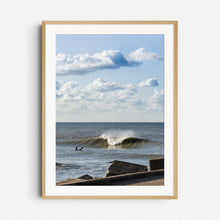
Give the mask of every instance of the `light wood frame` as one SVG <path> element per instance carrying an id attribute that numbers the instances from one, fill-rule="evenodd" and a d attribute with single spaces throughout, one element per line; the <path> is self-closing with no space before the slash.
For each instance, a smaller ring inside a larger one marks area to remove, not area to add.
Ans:
<path id="1" fill-rule="evenodd" d="M 178 199 L 178 21 L 168 21 L 170 20 L 164 21 L 111 21 L 108 20 L 104 21 L 42 21 L 42 198 L 45 199 Z M 45 142 L 46 138 L 45 133 L 45 78 L 45 42 L 45 37 L 46 33 L 45 30 L 46 24 L 170 24 L 174 25 L 174 195 L 172 196 L 46 196 L 45 191 L 45 186 L 46 176 L 45 169 L 46 171 L 45 162 L 46 159 L 45 154 L 45 147 L 46 149 Z"/>

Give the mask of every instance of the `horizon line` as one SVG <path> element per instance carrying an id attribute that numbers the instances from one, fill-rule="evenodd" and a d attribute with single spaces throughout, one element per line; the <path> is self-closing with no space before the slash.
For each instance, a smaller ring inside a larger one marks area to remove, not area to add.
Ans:
<path id="1" fill-rule="evenodd" d="M 95 121 L 82 122 L 78 122 L 74 121 L 76 122 L 70 121 L 67 122 L 63 121 L 64 122 L 60 121 L 56 121 L 56 123 L 159 123 L 164 123 L 164 121 L 158 122 L 152 122 L 154 121 L 150 122 L 140 122 L 136 121 L 136 122 L 135 121 L 121 122 L 113 122 L 105 121 L 101 122 Z"/>

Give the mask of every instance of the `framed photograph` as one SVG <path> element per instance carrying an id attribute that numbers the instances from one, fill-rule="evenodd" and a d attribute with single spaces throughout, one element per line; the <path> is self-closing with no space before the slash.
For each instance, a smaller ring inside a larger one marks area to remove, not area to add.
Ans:
<path id="1" fill-rule="evenodd" d="M 48 199 L 178 199 L 178 157 L 177 153 L 178 135 L 178 102 L 177 88 L 178 84 L 177 62 L 178 56 L 178 21 L 43 21 L 42 26 L 42 162 L 42 198 Z"/>

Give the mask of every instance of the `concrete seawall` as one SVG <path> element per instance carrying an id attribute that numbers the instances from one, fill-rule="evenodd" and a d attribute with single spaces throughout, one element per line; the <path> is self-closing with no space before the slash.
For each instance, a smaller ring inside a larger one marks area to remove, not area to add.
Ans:
<path id="1" fill-rule="evenodd" d="M 141 180 L 138 182 L 143 182 L 142 186 L 143 185 L 147 185 L 148 180 L 149 181 L 152 181 L 152 177 L 154 177 L 153 180 L 158 179 L 163 179 L 164 171 L 164 169 L 160 169 L 162 170 L 157 170 L 141 172 L 133 173 L 126 174 L 108 177 L 101 178 L 89 180 L 75 179 L 71 179 L 59 182 L 55 185 L 59 186 L 63 186 L 82 185 L 118 185 L 116 184 L 120 182 L 120 185 L 127 185 L 126 182 L 126 181 L 132 184 L 132 182 L 137 182 L 137 180 Z M 159 185 L 163 185 L 161 181 Z M 122 183 L 123 181 L 124 183 L 124 184 Z"/>

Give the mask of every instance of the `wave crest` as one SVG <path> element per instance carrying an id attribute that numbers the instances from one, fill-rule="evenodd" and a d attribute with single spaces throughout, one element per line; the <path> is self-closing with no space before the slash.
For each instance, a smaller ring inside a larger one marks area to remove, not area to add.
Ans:
<path id="1" fill-rule="evenodd" d="M 129 130 L 121 131 L 109 130 L 111 131 L 108 131 L 102 134 L 100 137 L 106 140 L 107 140 L 108 145 L 114 146 L 122 144 L 125 139 L 129 138 L 134 137 L 136 136 L 134 132 Z"/>

